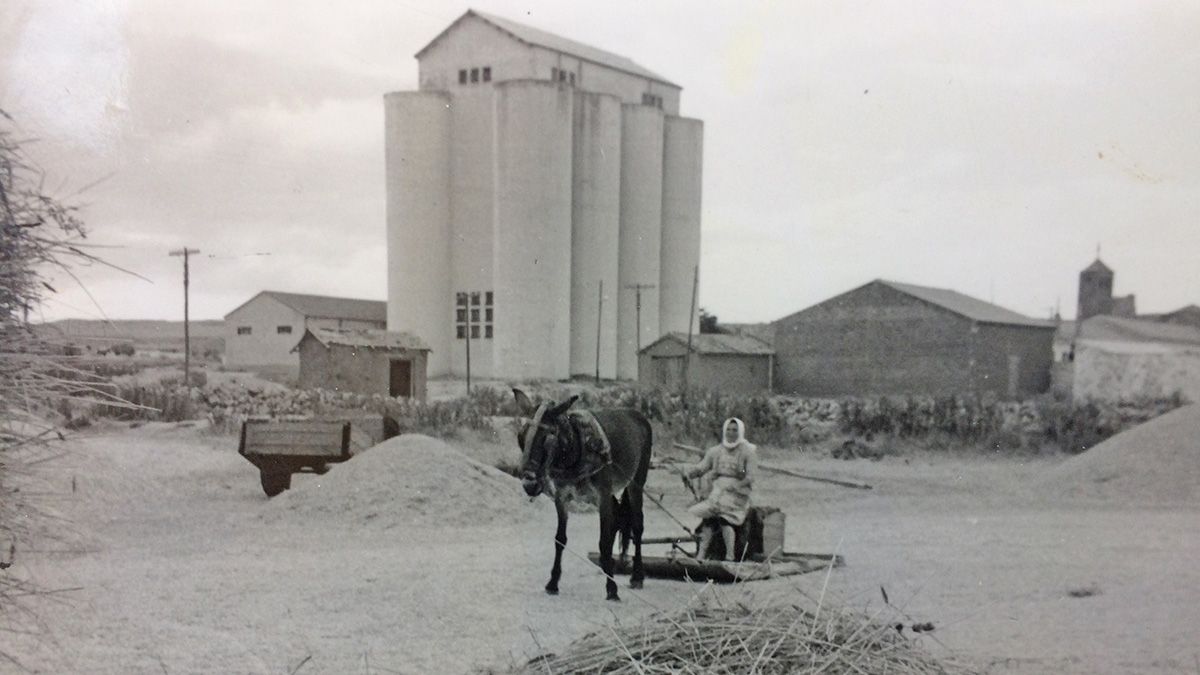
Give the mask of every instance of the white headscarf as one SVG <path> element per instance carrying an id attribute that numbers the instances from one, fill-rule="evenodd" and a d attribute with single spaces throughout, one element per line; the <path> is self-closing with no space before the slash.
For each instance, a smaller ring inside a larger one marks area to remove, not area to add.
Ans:
<path id="1" fill-rule="evenodd" d="M 724 423 L 722 429 L 722 445 L 728 449 L 732 449 L 736 447 L 745 440 L 745 425 L 739 418 L 729 418 Z M 736 429 L 736 437 L 734 441 L 730 442 L 727 438 L 727 431 L 732 424 Z"/>

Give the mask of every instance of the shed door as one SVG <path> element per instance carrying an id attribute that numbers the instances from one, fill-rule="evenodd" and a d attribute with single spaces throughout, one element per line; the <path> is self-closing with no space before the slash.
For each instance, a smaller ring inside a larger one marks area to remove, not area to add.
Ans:
<path id="1" fill-rule="evenodd" d="M 389 395 L 393 397 L 401 396 L 406 397 L 412 397 L 412 362 L 408 360 L 398 360 L 390 360 L 389 389 Z"/>

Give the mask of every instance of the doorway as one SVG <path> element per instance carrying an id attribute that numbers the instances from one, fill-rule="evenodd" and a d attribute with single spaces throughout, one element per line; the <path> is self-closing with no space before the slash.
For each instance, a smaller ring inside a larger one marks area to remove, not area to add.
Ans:
<path id="1" fill-rule="evenodd" d="M 412 362 L 409 360 L 394 359 L 389 361 L 389 396 L 396 397 L 412 397 Z"/>

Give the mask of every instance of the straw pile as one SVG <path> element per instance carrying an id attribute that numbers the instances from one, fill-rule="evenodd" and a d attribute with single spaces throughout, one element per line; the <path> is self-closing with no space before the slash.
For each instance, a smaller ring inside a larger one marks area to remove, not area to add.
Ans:
<path id="1" fill-rule="evenodd" d="M 778 673 L 877 673 L 958 675 L 972 672 L 964 667 L 940 661 L 925 652 L 911 635 L 934 629 L 931 624 L 889 623 L 841 612 L 818 615 L 793 605 L 773 605 L 755 609 L 742 604 L 694 609 L 672 616 L 657 615 L 636 626 L 612 629 L 584 637 L 562 654 L 542 656 L 530 661 L 517 672 L 532 673 L 753 673 L 767 675 Z"/>

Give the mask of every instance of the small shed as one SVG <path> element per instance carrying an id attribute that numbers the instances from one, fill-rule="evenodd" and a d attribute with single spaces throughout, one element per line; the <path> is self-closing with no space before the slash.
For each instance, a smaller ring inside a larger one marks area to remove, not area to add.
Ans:
<path id="1" fill-rule="evenodd" d="M 774 349 L 765 342 L 749 335 L 717 334 L 696 334 L 691 337 L 691 358 L 688 367 L 688 380 L 691 385 L 731 393 L 757 393 L 770 391 L 773 372 Z M 669 333 L 642 349 L 639 355 L 639 381 L 643 384 L 677 389 L 683 383 L 684 365 L 688 352 L 688 336 L 684 333 Z"/>
<path id="2" fill-rule="evenodd" d="M 300 369 L 299 386 L 307 388 L 319 388 L 366 394 L 378 394 L 395 397 L 410 397 L 424 402 L 427 398 L 427 365 L 429 349 L 419 338 L 407 333 L 370 329 L 345 330 L 309 328 L 293 350 L 299 352 Z"/>

